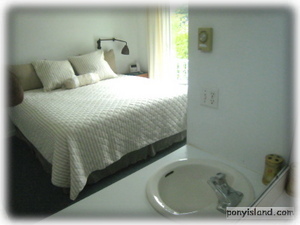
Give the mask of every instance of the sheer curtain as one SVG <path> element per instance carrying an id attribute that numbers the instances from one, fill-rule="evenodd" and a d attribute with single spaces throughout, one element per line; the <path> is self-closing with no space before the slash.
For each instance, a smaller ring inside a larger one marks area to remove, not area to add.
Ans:
<path id="1" fill-rule="evenodd" d="M 148 9 L 148 34 L 149 70 L 149 77 L 153 79 L 166 80 L 170 81 L 175 79 L 173 65 L 172 54 L 172 50 L 170 18 L 170 8 L 166 6 L 161 6 L 154 8 Z"/>

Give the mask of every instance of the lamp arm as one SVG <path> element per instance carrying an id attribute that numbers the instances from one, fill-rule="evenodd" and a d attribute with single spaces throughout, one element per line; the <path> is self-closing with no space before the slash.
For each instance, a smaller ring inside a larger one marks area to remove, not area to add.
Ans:
<path id="1" fill-rule="evenodd" d="M 126 43 L 127 46 L 127 42 L 126 41 L 114 38 L 110 38 L 112 39 L 99 39 L 97 42 L 99 46 L 99 43 L 101 43 L 101 41 L 117 41 Z"/>
<path id="2" fill-rule="evenodd" d="M 113 41 L 117 41 L 126 43 L 127 46 L 127 42 L 123 40 L 112 38 Z"/>

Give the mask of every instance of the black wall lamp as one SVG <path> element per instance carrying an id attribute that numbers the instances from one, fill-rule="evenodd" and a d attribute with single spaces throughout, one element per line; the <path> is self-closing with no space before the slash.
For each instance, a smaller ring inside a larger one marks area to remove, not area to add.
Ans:
<path id="1" fill-rule="evenodd" d="M 126 43 L 121 52 L 121 54 L 128 55 L 129 55 L 129 49 L 127 45 L 127 42 L 125 41 L 113 38 L 111 39 L 99 39 L 97 42 L 98 46 L 96 47 L 99 49 L 101 49 L 101 41 L 117 41 Z"/>

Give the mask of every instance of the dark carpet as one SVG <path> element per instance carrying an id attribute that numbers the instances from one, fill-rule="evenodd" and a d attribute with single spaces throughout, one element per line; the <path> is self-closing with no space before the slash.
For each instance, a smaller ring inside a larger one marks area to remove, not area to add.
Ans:
<path id="1" fill-rule="evenodd" d="M 40 163 L 26 143 L 14 136 L 8 139 L 6 151 L 7 151 L 7 167 L 6 208 L 7 212 L 12 219 L 38 218 L 43 219 L 67 207 L 104 188 L 133 173 L 163 157 L 181 147 L 185 145 L 185 141 L 177 143 L 153 157 L 133 165 L 106 178 L 95 184 L 86 186 L 75 201 L 69 200 L 69 195 L 64 193 L 61 188 L 55 187 L 51 182 L 51 176 L 44 171 Z"/>

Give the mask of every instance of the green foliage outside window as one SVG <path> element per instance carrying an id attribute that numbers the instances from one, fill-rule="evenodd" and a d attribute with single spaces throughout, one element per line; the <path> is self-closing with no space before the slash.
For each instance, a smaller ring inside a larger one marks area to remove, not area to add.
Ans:
<path id="1" fill-rule="evenodd" d="M 187 6 L 183 6 L 181 7 L 176 9 L 174 13 L 171 16 L 172 31 L 173 43 L 175 48 L 176 56 L 177 59 L 188 59 L 188 8 Z"/>

